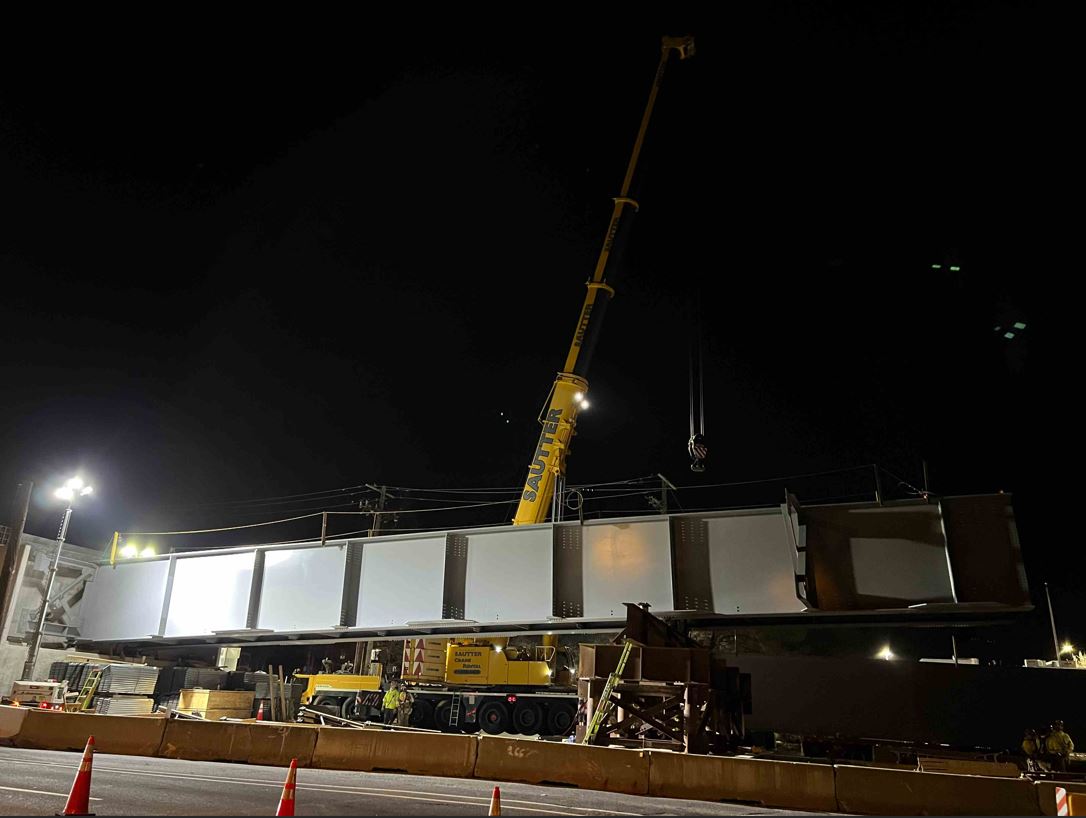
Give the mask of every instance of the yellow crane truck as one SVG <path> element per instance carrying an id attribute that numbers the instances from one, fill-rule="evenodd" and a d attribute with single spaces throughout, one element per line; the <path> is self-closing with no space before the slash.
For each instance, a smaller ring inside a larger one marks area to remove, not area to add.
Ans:
<path id="1" fill-rule="evenodd" d="M 472 639 L 418 639 L 405 641 L 401 680 L 413 698 L 410 720 L 412 726 L 438 729 L 449 732 L 477 732 L 564 736 L 573 729 L 578 705 L 575 684 L 565 667 L 559 667 L 557 636 L 543 636 L 543 644 L 523 647 L 509 645 L 507 638 L 495 637 Z"/>

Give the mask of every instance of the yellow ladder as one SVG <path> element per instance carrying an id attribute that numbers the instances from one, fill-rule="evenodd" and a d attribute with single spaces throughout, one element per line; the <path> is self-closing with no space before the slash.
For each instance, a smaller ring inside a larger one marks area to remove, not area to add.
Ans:
<path id="1" fill-rule="evenodd" d="M 99 668 L 93 668 L 85 680 L 82 688 L 76 701 L 76 711 L 82 711 L 90 709 L 90 705 L 102 676 L 103 669 Z"/>
<path id="2" fill-rule="evenodd" d="M 598 704 L 594 712 L 593 717 L 586 731 L 581 743 L 586 745 L 591 744 L 600 728 L 615 706 L 611 698 L 614 687 L 619 683 L 633 645 L 632 640 L 626 639 L 623 649 L 615 669 L 609 676 L 605 685 Z"/>

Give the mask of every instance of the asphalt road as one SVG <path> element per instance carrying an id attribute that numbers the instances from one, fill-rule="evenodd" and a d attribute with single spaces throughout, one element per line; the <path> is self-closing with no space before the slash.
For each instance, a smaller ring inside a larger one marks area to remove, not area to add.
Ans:
<path id="1" fill-rule="evenodd" d="M 94 757 L 90 811 L 98 815 L 275 815 L 285 773 L 284 768 L 99 754 Z M 296 815 L 473 815 L 486 816 L 495 782 L 420 776 L 300 769 L 297 777 Z M 503 815 L 722 815 L 807 814 L 748 805 L 642 797 L 557 787 L 547 787 L 497 782 L 500 789 Z M 51 815 L 62 810 L 79 764 L 80 753 L 0 748 L 0 815 Z"/>

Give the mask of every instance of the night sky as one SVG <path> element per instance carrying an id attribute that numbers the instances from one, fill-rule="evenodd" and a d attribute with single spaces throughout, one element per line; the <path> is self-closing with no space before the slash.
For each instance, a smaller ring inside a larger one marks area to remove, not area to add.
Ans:
<path id="1" fill-rule="evenodd" d="M 1 486 L 32 478 L 37 486 L 28 531 L 54 537 L 59 515 L 50 482 L 79 469 L 98 493 L 76 510 L 69 539 L 104 548 L 112 532 L 202 528 L 255 522 L 329 507 L 287 496 L 370 484 L 439 489 L 519 486 L 538 432 L 535 420 L 567 348 L 656 66 L 660 34 L 695 34 L 697 56 L 669 68 L 640 171 L 640 209 L 590 374 L 592 408 L 582 416 L 567 475 L 572 484 L 618 481 L 661 473 L 680 486 L 728 483 L 880 464 L 886 491 L 896 497 L 921 484 L 925 458 L 935 493 L 1013 492 L 1035 597 L 1049 578 L 1069 619 L 1081 557 L 1046 532 L 1068 496 L 1041 474 L 1056 418 L 1039 428 L 1036 413 L 1057 344 L 1046 310 L 1053 270 L 1044 259 L 1069 171 L 1053 115 L 1079 92 L 1054 63 L 1047 35 L 1067 22 L 1022 4 L 897 4 L 774 3 L 724 6 L 698 15 L 639 14 L 615 6 L 617 20 L 448 20 L 173 21 L 133 37 L 101 20 L 102 36 L 67 35 L 7 52 L 0 88 L 0 266 L 3 270 Z M 870 491 L 868 470 L 831 480 L 766 482 L 753 489 L 678 492 L 684 507 L 777 502 L 786 486 L 811 503 Z M 692 303 L 703 313 L 709 470 L 698 476 L 688 470 L 688 344 Z M 457 512 L 444 525 L 502 523 L 513 512 L 507 504 Z M 233 544 L 320 534 L 314 520 L 303 529 L 239 532 Z M 397 492 L 404 510 L 454 495 Z M 403 514 L 400 527 L 425 527 L 439 518 Z M 367 528 L 366 518 L 339 518 L 334 531 Z M 334 498 L 345 509 L 367 496 L 352 490 Z M 1011 341 L 995 329 L 1026 323 Z M 211 543 L 189 537 L 159 546 Z"/>

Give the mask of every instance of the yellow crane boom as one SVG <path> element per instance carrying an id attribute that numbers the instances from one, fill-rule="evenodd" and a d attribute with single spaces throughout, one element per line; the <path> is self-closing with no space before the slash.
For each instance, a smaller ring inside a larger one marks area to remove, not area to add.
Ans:
<path id="1" fill-rule="evenodd" d="M 587 283 L 587 292 L 563 369 L 557 375 L 540 420 L 542 430 L 532 458 L 513 524 L 531 524 L 545 521 L 556 481 L 565 475 L 565 460 L 575 428 L 578 412 L 587 405 L 588 382 L 585 376 L 599 333 L 606 306 L 615 292 L 607 282 L 607 275 L 615 266 L 629 221 L 622 218 L 629 208 L 636 212 L 638 204 L 630 195 L 635 170 L 665 70 L 673 52 L 683 59 L 694 54 L 693 37 L 663 37 L 660 59 L 619 195 L 615 197 L 612 215 L 592 278 Z"/>

